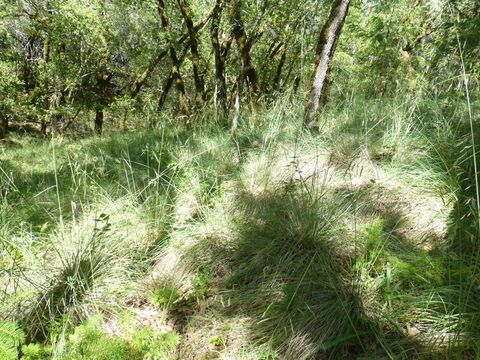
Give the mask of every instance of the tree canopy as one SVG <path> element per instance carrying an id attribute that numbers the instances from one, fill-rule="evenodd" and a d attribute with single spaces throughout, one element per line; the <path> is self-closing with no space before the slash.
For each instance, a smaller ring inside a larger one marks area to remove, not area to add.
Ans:
<path id="1" fill-rule="evenodd" d="M 251 111 L 272 100 L 281 92 L 289 91 L 306 101 L 311 82 L 320 33 L 329 18 L 331 2 L 286 0 L 272 2 L 265 0 L 172 1 L 73 0 L 7 1 L 0 2 L 0 25 L 2 117 L 12 122 L 28 120 L 42 124 L 42 131 L 61 130 L 66 124 L 95 122 L 97 131 L 101 133 L 105 116 L 112 128 L 133 128 L 146 125 L 140 114 L 148 114 L 150 126 L 173 113 L 181 123 L 195 123 L 195 112 L 204 107 L 220 108 L 223 122 L 229 126 L 243 109 Z M 469 77 L 471 91 L 479 90 L 479 4 L 475 1 L 429 0 L 377 1 L 354 0 L 334 56 L 329 62 L 333 72 L 329 73 L 327 97 L 339 100 L 351 93 L 364 97 L 388 97 L 399 93 L 447 95 L 461 92 L 462 84 L 459 74 L 463 61 Z"/>

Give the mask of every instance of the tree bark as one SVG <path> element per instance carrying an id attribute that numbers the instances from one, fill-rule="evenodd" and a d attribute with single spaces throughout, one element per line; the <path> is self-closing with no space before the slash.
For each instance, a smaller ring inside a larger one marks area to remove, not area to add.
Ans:
<path id="1" fill-rule="evenodd" d="M 160 111 L 163 107 L 167 98 L 167 96 L 173 84 L 173 78 L 172 73 L 171 71 L 164 86 L 162 90 L 162 93 L 159 99 L 158 106 L 158 111 Z"/>
<path id="2" fill-rule="evenodd" d="M 179 71 L 180 64 L 178 58 L 177 53 L 174 46 L 170 28 L 169 21 L 167 16 L 165 4 L 163 0 L 157 0 L 158 7 L 158 11 L 160 16 L 163 29 L 167 39 L 168 45 L 168 52 L 170 56 L 172 62 L 172 66 L 171 70 L 173 79 L 178 92 L 180 108 L 184 115 L 190 115 L 190 111 L 186 95 L 184 82 Z"/>
<path id="3" fill-rule="evenodd" d="M 149 63 L 147 67 L 135 80 L 129 87 L 129 96 L 132 100 L 137 96 L 143 86 L 146 82 L 149 77 L 164 57 L 169 54 L 168 49 L 157 54 L 153 60 Z M 173 80 L 170 73 L 163 91 L 159 101 L 158 111 L 162 108 L 172 84 L 173 84 Z M 193 28 L 194 32 L 197 33 L 205 26 L 213 15 L 214 9 L 213 8 L 208 15 L 199 23 Z M 126 124 L 128 111 L 124 110 L 121 120 L 121 125 L 122 131 L 126 131 Z M 179 39 L 178 43 L 181 44 L 187 40 L 188 35 L 184 35 Z M 179 62 L 183 62 L 183 54 Z"/>
<path id="4" fill-rule="evenodd" d="M 331 69 L 331 65 L 334 54 L 349 7 L 351 0 L 335 0 L 332 5 L 329 17 L 322 30 L 319 37 L 316 54 L 315 69 L 314 73 L 312 77 L 312 82 L 309 101 L 306 107 L 306 114 L 304 122 L 307 127 L 312 128 L 316 126 L 316 119 L 321 106 L 320 101 L 323 96 L 326 89 L 328 75 Z"/>
<path id="5" fill-rule="evenodd" d="M 198 50 L 198 43 L 197 36 L 190 11 L 190 10 L 185 0 L 177 0 L 181 10 L 181 12 L 186 24 L 189 37 L 189 44 L 192 57 L 192 61 L 196 94 L 195 99 L 197 106 L 201 105 L 205 99 L 205 88 L 203 76 L 200 69 L 200 56 Z"/>
<path id="6" fill-rule="evenodd" d="M 102 107 L 100 107 L 96 109 L 95 115 L 94 128 L 95 132 L 99 135 L 101 135 L 103 130 L 104 112 Z"/>
<path id="7" fill-rule="evenodd" d="M 25 57 L 23 61 L 22 68 L 22 80 L 24 84 L 25 90 L 29 91 L 33 90 L 37 85 L 37 83 L 34 70 L 33 70 L 31 65 L 33 56 L 32 51 L 33 45 L 37 39 L 34 37 L 28 37 L 26 44 L 24 45 L 25 51 Z"/>
<path id="8" fill-rule="evenodd" d="M 243 83 L 242 74 L 240 74 L 236 84 L 236 90 L 234 104 L 234 116 L 232 121 L 232 125 L 231 130 L 233 134 L 237 131 L 239 123 L 241 112 L 241 107 L 240 98 L 242 91 Z"/>
<path id="9" fill-rule="evenodd" d="M 160 111 L 163 107 L 167 98 L 167 96 L 173 84 L 174 79 L 173 77 L 173 73 L 171 70 L 168 76 L 167 80 L 163 88 L 162 93 L 159 99 L 157 111 Z M 185 48 L 179 59 L 179 66 L 182 64 L 185 58 L 187 49 Z"/>
<path id="10" fill-rule="evenodd" d="M 408 90 L 411 91 L 415 90 L 417 84 L 416 83 L 415 68 L 414 68 L 411 54 L 416 44 L 420 43 L 423 39 L 431 34 L 431 30 L 427 30 L 418 35 L 414 40 L 410 42 L 408 41 L 400 47 L 400 56 L 407 70 Z"/>
<path id="11" fill-rule="evenodd" d="M 278 90 L 280 82 L 281 77 L 285 63 L 286 59 L 287 49 L 286 45 L 283 45 L 282 50 L 282 54 L 279 62 L 277 66 L 275 77 L 273 81 L 272 89 L 274 90 Z"/>
<path id="12" fill-rule="evenodd" d="M 102 56 L 97 68 L 96 79 L 96 99 L 95 110 L 94 131 L 99 135 L 101 135 L 103 131 L 104 115 L 104 107 L 108 104 L 107 95 L 107 89 L 112 78 L 113 78 L 113 74 L 108 72 L 108 63 L 110 59 L 109 50 L 109 45 L 105 35 L 109 32 L 105 24 L 103 24 L 101 36 L 102 46 Z M 100 15 L 103 21 L 105 17 L 105 12 L 106 0 L 99 0 L 100 10 Z"/>
<path id="13" fill-rule="evenodd" d="M 237 45 L 240 57 L 242 77 L 247 83 L 248 86 L 252 92 L 253 101 L 256 102 L 260 93 L 260 89 L 257 72 L 256 71 L 251 58 L 250 52 L 253 42 L 248 39 L 241 15 L 241 7 L 242 5 L 241 0 L 233 0 L 233 11 L 232 18 L 233 32 Z"/>
<path id="14" fill-rule="evenodd" d="M 215 61 L 215 92 L 214 97 L 215 106 L 219 103 L 224 115 L 227 115 L 227 91 L 225 73 L 225 67 L 226 57 L 230 47 L 231 41 L 231 36 L 222 46 L 219 39 L 219 30 L 221 14 L 225 4 L 225 0 L 217 0 L 216 3 L 212 19 L 211 30 L 211 40 Z"/>
<path id="15" fill-rule="evenodd" d="M 42 51 L 42 55 L 41 70 L 46 74 L 48 64 L 50 60 L 50 53 L 51 49 L 50 42 L 50 37 L 48 25 L 49 23 L 48 19 L 50 14 L 49 7 L 49 3 L 47 0 L 46 5 L 46 19 L 44 23 L 45 27 L 45 36 L 43 40 Z M 43 96 L 42 103 L 43 110 L 41 120 L 41 132 L 45 137 L 47 130 L 47 119 L 49 111 L 49 86 L 48 75 L 44 74 L 42 81 L 42 92 Z"/>
<path id="16" fill-rule="evenodd" d="M 8 128 L 8 119 L 5 113 L 0 112 L 0 140 L 5 138 L 7 134 Z"/>
<path id="17" fill-rule="evenodd" d="M 160 62 L 168 53 L 168 51 L 163 51 L 155 57 L 147 67 L 142 74 L 138 76 L 131 87 L 130 94 L 130 96 L 132 99 L 136 97 L 140 91 L 142 87 L 150 75 L 155 69 Z"/>

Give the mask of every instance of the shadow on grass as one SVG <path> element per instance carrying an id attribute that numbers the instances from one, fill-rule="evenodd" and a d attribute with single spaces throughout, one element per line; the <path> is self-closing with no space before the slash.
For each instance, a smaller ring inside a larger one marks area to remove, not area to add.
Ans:
<path id="1" fill-rule="evenodd" d="M 388 357 L 410 359 L 419 354 L 428 352 L 417 339 L 410 337 L 401 329 L 372 306 L 368 291 L 355 266 L 357 259 L 351 252 L 344 251 L 342 242 L 347 235 L 342 224 L 342 217 L 348 208 L 337 196 L 326 193 L 311 194 L 289 188 L 256 196 L 249 193 L 239 192 L 236 199 L 236 213 L 234 221 L 238 236 L 230 243 L 222 245 L 222 240 L 210 239 L 194 246 L 187 257 L 195 257 L 198 266 L 204 268 L 208 266 L 219 282 L 218 286 L 229 296 L 232 305 L 225 310 L 225 316 L 248 316 L 254 319 L 255 325 L 250 328 L 250 339 L 256 343 L 268 343 L 286 359 L 358 359 L 367 357 L 373 359 Z M 376 209 L 373 203 L 371 211 L 378 211 L 378 216 L 385 218 L 383 233 L 394 233 L 398 225 L 402 223 L 403 215 L 399 212 L 389 212 L 388 208 Z M 397 241 L 402 242 L 403 238 L 399 235 Z"/>
<path id="2" fill-rule="evenodd" d="M 478 358 L 480 354 L 480 313 L 478 305 L 480 301 L 480 289 L 478 285 L 480 276 L 480 239 L 479 196 L 478 171 L 480 135 L 477 123 L 473 123 L 474 132 L 472 136 L 470 124 L 464 121 L 459 121 L 455 128 L 449 129 L 453 132 L 449 138 L 444 138 L 436 147 L 435 159 L 437 163 L 437 169 L 442 174 L 445 187 L 454 194 L 454 203 L 448 218 L 447 239 L 446 251 L 449 257 L 448 268 L 449 274 L 448 285 L 451 290 L 446 296 L 454 313 L 458 314 L 459 320 L 459 326 L 450 335 L 451 341 L 455 347 L 459 348 L 466 358 Z M 471 145 L 473 137 L 475 145 Z"/>

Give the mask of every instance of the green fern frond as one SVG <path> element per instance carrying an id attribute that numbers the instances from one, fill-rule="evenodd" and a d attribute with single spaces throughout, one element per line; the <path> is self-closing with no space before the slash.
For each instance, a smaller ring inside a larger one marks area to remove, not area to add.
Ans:
<path id="1" fill-rule="evenodd" d="M 16 360 L 18 357 L 18 346 L 25 341 L 25 335 L 22 330 L 18 328 L 17 324 L 14 322 L 4 321 L 0 321 L 0 358 L 7 360 Z"/>

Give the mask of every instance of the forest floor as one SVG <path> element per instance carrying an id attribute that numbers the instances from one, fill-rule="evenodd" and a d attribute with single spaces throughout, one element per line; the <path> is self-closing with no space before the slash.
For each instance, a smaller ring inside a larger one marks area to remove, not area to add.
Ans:
<path id="1" fill-rule="evenodd" d="M 14 323 L 25 336 L 23 351 L 24 359 L 461 359 L 477 355 L 477 337 L 463 326 L 471 318 L 460 310 L 463 293 L 458 289 L 447 243 L 453 197 L 433 156 L 434 134 L 427 132 L 420 116 L 430 116 L 428 105 L 396 100 L 381 104 L 347 106 L 327 117 L 316 135 L 301 129 L 298 111 L 274 107 L 264 118 L 261 126 L 245 125 L 234 135 L 218 126 L 206 125 L 193 130 L 166 128 L 74 140 L 55 137 L 47 141 L 13 134 L 0 154 L 0 234 L 3 244 L 0 250 L 2 298 L 0 311 L 4 316 L 3 328 Z"/>

